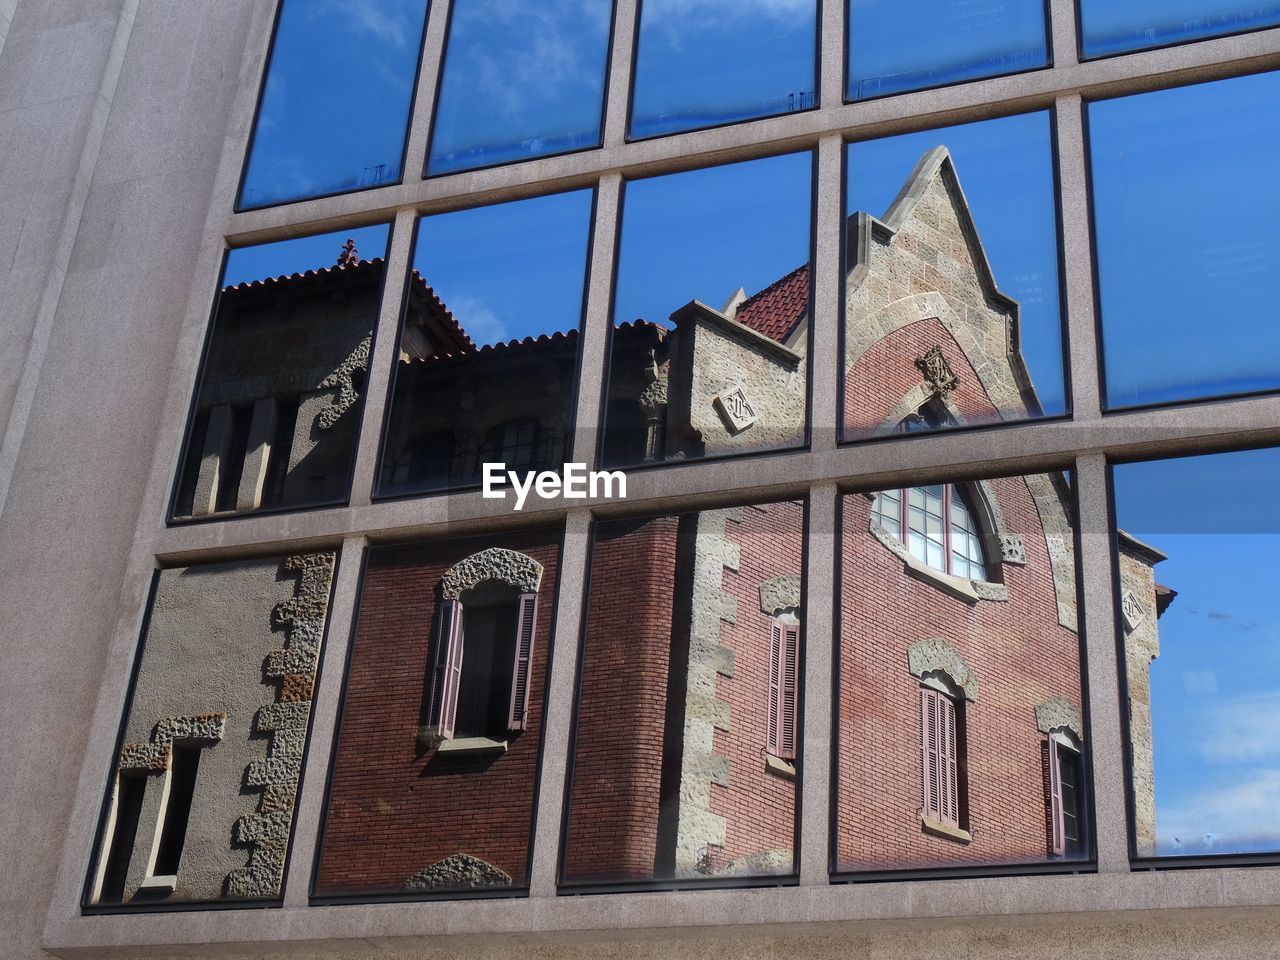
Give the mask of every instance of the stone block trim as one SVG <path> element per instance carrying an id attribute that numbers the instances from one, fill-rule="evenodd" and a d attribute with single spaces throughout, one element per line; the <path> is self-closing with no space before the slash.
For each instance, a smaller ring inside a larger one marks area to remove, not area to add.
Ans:
<path id="1" fill-rule="evenodd" d="M 772 616 L 783 610 L 790 609 L 799 609 L 801 605 L 801 579 L 799 575 L 782 575 L 761 583 L 759 590 L 760 598 L 760 607 L 763 612 Z"/>
<path id="2" fill-rule="evenodd" d="M 1080 708 L 1064 697 L 1055 697 L 1038 704 L 1035 708 L 1037 728 L 1040 732 L 1047 734 L 1056 729 L 1064 729 L 1070 732 L 1081 742 L 1084 738 L 1084 727 Z"/>
<path id="3" fill-rule="evenodd" d="M 317 427 L 321 430 L 330 430 L 338 421 L 360 399 L 354 383 L 354 375 L 356 371 L 367 371 L 372 337 L 370 333 L 359 343 L 337 368 L 319 383 L 318 390 L 336 389 L 336 393 L 328 406 L 322 409 L 317 420 Z"/>
<path id="4" fill-rule="evenodd" d="M 680 803 L 676 842 L 675 867 L 677 876 L 696 876 L 709 870 L 709 847 L 725 846 L 727 819 L 712 811 L 712 786 L 728 786 L 730 774 L 730 760 L 714 751 L 715 730 L 729 730 L 732 721 L 730 703 L 717 698 L 717 676 L 722 675 L 725 664 L 733 662 L 733 652 L 721 642 L 721 624 L 737 621 L 737 600 L 724 590 L 723 575 L 726 569 L 737 571 L 740 564 L 740 547 L 728 537 L 727 524 L 741 522 L 741 508 L 703 511 L 698 516 L 684 727 L 684 750 L 681 764 Z"/>
<path id="5" fill-rule="evenodd" d="M 155 725 L 149 742 L 125 744 L 121 750 L 118 766 L 120 770 L 145 770 L 155 774 L 169 769 L 172 757 L 172 745 L 174 741 L 198 741 L 210 743 L 219 741 L 224 737 L 226 713 L 210 713 L 200 715 L 173 717 L 162 719 Z"/>
<path id="6" fill-rule="evenodd" d="M 941 638 L 931 638 L 913 644 L 908 650 L 908 663 L 910 673 L 918 678 L 935 670 L 945 673 L 963 693 L 966 700 L 976 702 L 978 695 L 978 679 L 958 652 Z"/>
<path id="7" fill-rule="evenodd" d="M 537 593 L 543 574 L 543 566 L 527 555 L 510 549 L 493 547 L 478 552 L 460 561 L 448 570 L 441 579 L 441 595 L 444 600 L 458 600 L 464 592 L 488 580 L 496 580 L 510 584 L 523 593 Z"/>
<path id="8" fill-rule="evenodd" d="M 276 897 L 280 891 L 312 703 L 310 697 L 326 621 L 336 556 L 335 552 L 289 556 L 281 562 L 282 573 L 298 575 L 294 596 L 276 605 L 271 614 L 272 628 L 286 632 L 284 647 L 269 654 L 263 664 L 264 683 L 277 683 L 277 702 L 261 707 L 254 716 L 254 732 L 271 737 L 267 758 L 251 762 L 246 768 L 244 780 L 247 788 L 261 791 L 257 812 L 240 818 L 235 827 L 234 843 L 251 848 L 247 865 L 228 874 L 225 885 L 226 896 L 241 898 Z"/>
<path id="9" fill-rule="evenodd" d="M 1024 477 L 1042 523 L 1051 565 L 1060 626 L 1074 631 L 1078 629 L 1077 598 L 1075 558 L 1075 540 L 1068 505 L 1072 502 L 1061 475 L 1033 474 Z"/>
<path id="10" fill-rule="evenodd" d="M 482 859 L 466 854 L 458 854 L 439 861 L 408 878 L 405 883 L 405 888 L 419 890 L 447 890 L 511 886 L 513 880 L 508 874 Z"/>

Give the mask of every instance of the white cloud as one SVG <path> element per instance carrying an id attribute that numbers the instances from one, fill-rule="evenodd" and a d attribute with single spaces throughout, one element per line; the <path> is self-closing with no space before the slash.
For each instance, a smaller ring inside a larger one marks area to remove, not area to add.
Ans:
<path id="1" fill-rule="evenodd" d="M 401 0 L 318 0 L 312 10 L 313 18 L 337 14 L 348 19 L 349 29 L 354 33 L 366 33 L 400 48 L 410 42 L 411 31 L 416 41 L 417 25 L 410 24 L 409 5 Z"/>
<path id="2" fill-rule="evenodd" d="M 1274 814 L 1280 805 L 1280 769 L 1250 770 L 1232 778 L 1202 782 L 1201 786 L 1183 795 L 1173 804 L 1159 807 L 1157 811 L 1158 844 L 1161 852 L 1186 854 L 1256 850 L 1280 846 L 1280 826 Z"/>
<path id="3" fill-rule="evenodd" d="M 1196 739 L 1196 745 L 1206 762 L 1214 764 L 1253 763 L 1280 758 L 1280 741 L 1272 733 L 1280 723 L 1280 692 L 1248 695 L 1226 701 L 1206 711 Z"/>
<path id="4" fill-rule="evenodd" d="M 504 342 L 510 339 L 507 325 L 479 298 L 468 296 L 459 296 L 448 301 L 447 305 L 459 323 L 477 346 Z"/>

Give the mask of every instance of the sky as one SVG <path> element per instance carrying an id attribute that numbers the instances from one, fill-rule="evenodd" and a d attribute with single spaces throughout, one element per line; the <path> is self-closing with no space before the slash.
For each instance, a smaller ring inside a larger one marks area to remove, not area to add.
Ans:
<path id="1" fill-rule="evenodd" d="M 1275 322 L 1274 278 L 1280 273 L 1280 182 L 1275 175 L 1280 136 L 1280 73 L 1255 75 L 1094 103 L 1088 109 L 1107 395 L 1111 407 L 1280 388 L 1280 325 Z"/>
<path id="2" fill-rule="evenodd" d="M 637 139 L 787 112 L 812 105 L 815 90 L 816 0 L 642 0 L 630 130 L 631 137 Z"/>
<path id="3" fill-rule="evenodd" d="M 696 298 L 718 310 L 740 286 L 750 296 L 810 259 L 812 171 L 812 155 L 804 152 L 633 181 L 625 185 L 614 315 L 616 323 L 642 319 L 665 324 L 671 313 Z"/>
<path id="4" fill-rule="evenodd" d="M 399 181 L 412 96 L 428 0 L 284 0 L 266 84 L 256 123 L 253 144 L 240 201 L 244 209 Z"/>
<path id="5" fill-rule="evenodd" d="M 1160 654 L 1151 667 L 1158 853 L 1186 855 L 1280 850 L 1280 739 L 1273 734 L 1280 720 L 1280 613 L 1277 609 L 1273 558 L 1280 553 L 1280 499 L 1274 495 L 1280 472 L 1280 450 L 1272 449 L 1115 466 L 1114 472 L 1118 526 L 1166 553 L 1169 559 L 1156 565 L 1156 579 L 1179 593 L 1159 622 Z"/>
<path id="6" fill-rule="evenodd" d="M 1274 0 L 1126 0 L 1079 0 L 1084 54 L 1088 57 L 1102 56 L 1123 51 L 1162 45 L 1255 28 L 1280 24 L 1280 2 Z"/>
<path id="7" fill-rule="evenodd" d="M 1044 0 L 914 0 L 909 9 L 899 0 L 850 0 L 848 11 L 848 98 L 856 100 L 1046 66 L 1047 60 Z"/>
<path id="8" fill-rule="evenodd" d="M 577 329 L 581 321 L 593 203 L 592 190 L 576 191 L 428 216 L 420 222 L 413 263 L 478 345 Z"/>
<path id="9" fill-rule="evenodd" d="M 360 258 L 366 260 L 386 257 L 390 227 L 384 224 L 314 235 L 271 243 L 234 249 L 228 252 L 222 285 L 227 286 L 334 266 L 347 238 L 355 240 Z"/>
<path id="10" fill-rule="evenodd" d="M 1062 413 L 1065 405 L 1058 267 L 1058 233 L 1049 113 L 1039 112 L 851 144 L 847 153 L 847 212 L 863 211 L 882 218 L 921 157 L 934 146 L 945 145 L 949 149 L 999 288 L 1020 302 L 1023 353 L 1046 414 Z"/>
<path id="11" fill-rule="evenodd" d="M 454 0 L 444 71 L 435 120 L 428 170 L 433 175 L 598 145 L 612 13 L 612 0 Z"/>

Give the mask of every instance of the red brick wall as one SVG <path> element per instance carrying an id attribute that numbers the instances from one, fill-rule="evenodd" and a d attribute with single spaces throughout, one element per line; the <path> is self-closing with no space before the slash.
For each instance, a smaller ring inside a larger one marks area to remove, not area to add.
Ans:
<path id="1" fill-rule="evenodd" d="M 509 874 L 517 885 L 526 882 L 546 671 L 557 585 L 559 532 L 533 531 L 491 537 L 376 548 L 369 554 L 347 684 L 317 884 L 322 894 L 373 888 L 400 889 L 413 874 L 449 856 L 463 852 L 485 860 Z M 506 753 L 496 757 L 453 759 L 422 752 L 417 743 L 440 577 L 456 562 L 487 547 L 504 547 L 524 553 L 544 565 L 532 668 L 528 729 L 512 736 Z"/>
<path id="2" fill-rule="evenodd" d="M 1079 645 L 1076 633 L 1059 625 L 1048 550 L 1037 510 L 1023 478 L 992 481 L 1008 530 L 1023 535 L 1027 566 L 1002 566 L 1009 602 L 981 601 L 972 606 L 904 573 L 904 563 L 868 532 L 870 498 L 858 493 L 843 498 L 844 531 L 841 600 L 838 766 L 838 863 L 841 870 L 1034 861 L 1047 859 L 1044 773 L 1034 707 L 1055 695 L 1081 702 Z M 908 672 L 907 651 L 910 644 L 933 637 L 945 639 L 964 659 L 980 681 L 977 703 L 966 703 L 968 827 L 974 837 L 969 845 L 922 833 L 920 817 L 919 681 Z"/>
<path id="3" fill-rule="evenodd" d="M 760 609 L 759 584 L 779 576 L 803 573 L 803 505 L 786 501 L 761 507 L 742 507 L 742 522 L 726 524 L 727 537 L 740 545 L 739 571 L 724 569 L 723 590 L 737 600 L 736 623 L 721 623 L 721 643 L 734 651 L 734 676 L 717 678 L 717 697 L 731 705 L 730 731 L 715 731 L 714 752 L 730 759 L 729 786 L 712 785 L 712 812 L 726 818 L 726 843 L 723 851 L 715 851 L 711 866 L 717 870 L 743 856 L 774 849 L 794 849 L 795 836 L 796 781 L 765 770 L 769 685 L 771 616 Z M 798 666 L 803 679 L 803 661 Z"/>
<path id="4" fill-rule="evenodd" d="M 563 873 L 566 880 L 645 879 L 653 876 L 657 842 L 667 684 L 670 650 L 678 517 L 599 524 L 592 554 L 589 606 L 573 757 L 573 776 Z"/>
<path id="5" fill-rule="evenodd" d="M 846 374 L 844 401 L 844 429 L 846 438 L 870 435 L 880 426 L 903 398 L 923 380 L 915 361 L 937 345 L 953 371 L 958 375 L 959 383 L 949 398 L 968 424 L 1001 420 L 960 347 L 943 324 L 936 318 L 910 324 L 873 344 Z"/>

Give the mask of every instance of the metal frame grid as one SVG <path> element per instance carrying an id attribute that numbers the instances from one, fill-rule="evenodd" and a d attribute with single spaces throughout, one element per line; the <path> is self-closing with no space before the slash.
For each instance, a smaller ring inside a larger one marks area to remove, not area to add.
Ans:
<path id="1" fill-rule="evenodd" d="M 638 0 L 615 0 L 602 147 L 428 179 L 421 178 L 449 15 L 448 0 L 431 4 L 406 151 L 407 177 L 400 184 L 240 213 L 234 209 L 272 31 L 275 0 L 253 0 L 256 9 L 185 314 L 122 592 L 142 596 L 157 567 L 320 548 L 341 549 L 283 898 L 277 910 L 192 910 L 179 923 L 159 912 L 82 916 L 81 895 L 145 611 L 122 617 L 114 629 L 43 941 L 45 948 L 61 956 L 101 956 L 117 946 L 163 955 L 198 944 L 211 953 L 297 942 L 305 950 L 422 939 L 538 934 L 563 939 L 593 931 L 624 938 L 652 931 L 798 934 L 868 921 L 1280 904 L 1280 868 L 1251 868 L 1238 861 L 1183 871 L 1131 869 L 1121 663 L 1117 656 L 1114 554 L 1108 491 L 1108 462 L 1280 444 L 1280 394 L 1103 413 L 1084 102 L 1280 67 L 1280 28 L 1082 62 L 1073 0 L 1049 0 L 1052 67 L 854 103 L 844 103 L 845 0 L 820 0 L 819 106 L 809 111 L 629 143 L 626 132 Z M 393 223 L 387 275 L 406 276 L 419 215 L 583 187 L 596 187 L 573 457 L 594 467 L 623 179 L 797 150 L 814 151 L 816 175 L 808 447 L 765 455 L 660 467 L 632 473 L 627 502 L 539 502 L 519 514 L 473 491 L 373 503 L 371 494 L 405 284 L 386 283 L 377 323 L 349 506 L 176 526 L 164 522 L 225 249 L 378 222 Z M 848 887 L 828 875 L 832 747 L 834 598 L 839 494 L 853 490 L 1074 468 L 1082 635 L 1087 663 L 1097 873 L 960 879 L 941 873 Z M 724 502 L 726 490 L 740 503 L 804 497 L 808 503 L 805 650 L 799 884 L 789 887 L 557 896 L 556 873 L 592 521 L 601 517 L 687 511 Z M 561 580 L 585 588 L 560 592 L 554 635 L 528 897 L 340 906 L 307 905 L 364 552 L 372 543 L 555 523 L 564 525 Z M 837 444 L 845 142 L 1051 107 L 1056 138 L 1063 291 L 1072 417 L 845 445 Z"/>

